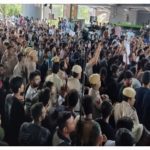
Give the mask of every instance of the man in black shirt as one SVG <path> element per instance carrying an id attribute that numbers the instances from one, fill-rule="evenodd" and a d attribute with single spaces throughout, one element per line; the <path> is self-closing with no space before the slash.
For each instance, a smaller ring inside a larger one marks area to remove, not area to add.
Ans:
<path id="1" fill-rule="evenodd" d="M 118 146 L 134 146 L 135 142 L 134 141 L 134 137 L 131 131 L 125 128 L 121 128 L 117 130 L 115 138 L 115 145 Z"/>
<path id="2" fill-rule="evenodd" d="M 118 66 L 114 64 L 112 66 L 111 64 L 110 70 L 110 74 L 108 73 L 109 74 L 108 77 L 107 81 L 108 95 L 110 99 L 112 102 L 112 104 L 116 103 L 118 99 L 118 95 L 117 97 L 118 93 L 118 84 L 117 80 L 118 76 L 117 74 L 118 70 Z"/>
<path id="3" fill-rule="evenodd" d="M 35 146 L 40 145 L 38 146 L 46 145 L 50 145 L 51 141 L 51 138 L 49 130 L 41 126 L 41 123 L 43 119 L 45 119 L 46 114 L 46 110 L 42 103 L 39 102 L 39 103 L 34 104 L 31 108 L 31 114 L 33 118 L 33 121 L 29 123 L 26 122 L 22 124 L 20 129 L 19 136 L 19 141 L 20 145 Z"/>
<path id="4" fill-rule="evenodd" d="M 145 95 L 143 99 L 143 114 L 142 121 L 145 127 L 149 130 L 150 130 L 150 115 L 149 117 L 150 113 L 150 89 Z"/>
<path id="5" fill-rule="evenodd" d="M 118 100 L 121 102 L 122 100 L 123 94 L 122 96 L 123 89 L 127 87 L 131 87 L 132 83 L 132 79 L 133 75 L 131 71 L 129 70 L 127 70 L 126 72 L 125 70 L 123 82 L 120 87 L 119 93 L 118 97 L 119 96 Z"/>
<path id="6" fill-rule="evenodd" d="M 143 75 L 142 80 L 143 86 L 137 89 L 136 90 L 136 95 L 135 108 L 136 108 L 140 123 L 144 123 L 142 122 L 143 112 L 143 101 L 145 94 L 149 91 L 150 91 L 149 87 L 150 88 L 149 84 L 150 86 L 150 71 L 145 71 Z M 148 100 L 149 101 L 147 98 L 146 102 L 146 104 Z"/>
<path id="7" fill-rule="evenodd" d="M 93 101 L 91 96 L 86 96 L 88 95 L 84 96 L 82 100 L 83 110 L 85 117 L 81 116 L 81 119 L 77 122 L 76 129 L 76 145 L 81 146 L 102 146 L 103 143 L 107 141 L 104 141 L 104 137 L 105 137 L 102 133 L 100 125 L 94 119 L 93 121 L 92 113 L 93 109 L 92 105 L 92 101 Z"/>
<path id="8" fill-rule="evenodd" d="M 109 141 L 110 140 L 115 140 L 115 131 L 109 123 L 109 119 L 112 113 L 112 108 L 113 110 L 112 104 L 108 101 L 104 101 L 101 106 L 100 111 L 101 109 L 102 118 L 97 119 L 95 120 L 99 123 L 103 134 L 105 134 Z"/>
<path id="9" fill-rule="evenodd" d="M 4 82 L 5 78 L 4 80 L 5 75 L 3 74 L 5 74 L 5 70 L 4 65 L 0 64 L 0 113 L 2 117 L 2 122 L 3 124 L 4 112 L 4 105 L 6 93 L 6 90 L 4 84 Z"/>
<path id="10" fill-rule="evenodd" d="M 24 88 L 23 79 L 20 77 L 15 77 L 11 79 L 10 84 L 11 89 L 13 93 L 9 100 L 9 102 L 7 100 L 6 98 L 5 108 L 5 112 L 8 123 L 8 131 L 7 129 L 8 136 L 7 134 L 8 139 L 8 143 L 11 145 L 18 145 L 18 140 L 19 129 L 21 125 L 25 120 L 25 116 L 24 107 L 23 102 L 24 104 L 24 96 L 23 98 Z M 11 100 L 11 103 L 9 103 L 10 102 Z M 6 109 L 7 108 L 9 109 Z"/>
<path id="11" fill-rule="evenodd" d="M 73 89 L 69 91 L 66 97 L 65 106 L 66 106 L 65 109 L 66 111 L 70 111 L 74 117 L 75 118 L 78 113 L 78 112 L 75 111 L 75 108 L 79 100 L 79 94 L 77 90 Z"/>
<path id="12" fill-rule="evenodd" d="M 5 111 L 4 108 L 6 95 L 10 92 L 9 83 L 9 77 L 6 77 L 5 75 L 6 69 L 4 65 L 2 64 L 0 64 L 0 111 L 2 122 L 2 127 L 6 126 L 4 125 L 5 119 L 5 114 L 4 116 Z"/>

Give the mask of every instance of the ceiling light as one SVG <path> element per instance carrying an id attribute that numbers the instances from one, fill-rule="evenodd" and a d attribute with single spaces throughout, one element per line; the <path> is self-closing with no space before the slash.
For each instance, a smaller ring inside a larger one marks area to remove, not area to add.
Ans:
<path id="1" fill-rule="evenodd" d="M 150 8 L 146 7 L 143 7 L 148 11 L 150 11 Z"/>
<path id="2" fill-rule="evenodd" d="M 124 11 L 128 12 L 129 10 L 128 9 L 124 9 Z"/>

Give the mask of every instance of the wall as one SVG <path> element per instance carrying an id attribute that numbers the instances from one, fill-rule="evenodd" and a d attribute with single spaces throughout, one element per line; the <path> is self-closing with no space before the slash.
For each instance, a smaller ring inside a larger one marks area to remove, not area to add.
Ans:
<path id="1" fill-rule="evenodd" d="M 26 17 L 27 15 L 29 18 L 32 17 L 35 19 L 39 18 L 40 20 L 42 16 L 41 10 L 42 6 L 41 5 L 31 4 L 23 4 L 22 9 L 22 15 Z"/>
<path id="2" fill-rule="evenodd" d="M 115 23 L 120 22 L 124 22 L 124 21 L 126 18 L 126 13 L 125 13 L 120 9 L 116 7 L 113 7 L 112 5 L 111 9 L 110 18 L 110 22 Z"/>
<path id="3" fill-rule="evenodd" d="M 127 13 L 129 17 L 128 23 L 129 22 L 135 24 L 136 24 L 136 19 L 137 21 L 136 17 L 137 19 L 137 11 L 133 10 L 127 11 L 123 10 L 125 9 L 121 7 L 112 6 L 110 16 L 110 22 L 114 23 L 121 22 L 127 22 Z"/>
<path id="4" fill-rule="evenodd" d="M 136 24 L 137 22 L 136 23 L 137 17 L 137 11 L 133 10 L 131 10 L 131 12 L 129 14 L 129 22 L 133 23 L 131 24 Z"/>
<path id="5" fill-rule="evenodd" d="M 137 16 L 137 23 L 140 24 L 148 23 L 149 22 L 150 24 L 150 12 L 148 12 L 138 11 Z"/>

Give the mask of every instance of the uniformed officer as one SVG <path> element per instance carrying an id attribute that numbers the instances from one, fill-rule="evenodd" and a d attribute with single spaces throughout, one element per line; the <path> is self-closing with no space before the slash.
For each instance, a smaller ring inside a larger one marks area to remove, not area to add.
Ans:
<path id="1" fill-rule="evenodd" d="M 36 64 L 38 60 L 36 49 L 35 51 L 33 48 L 29 47 L 27 47 L 23 53 L 26 55 L 25 60 L 25 66 L 27 69 L 27 73 L 28 73 L 27 77 L 29 78 L 30 73 L 36 70 Z"/>
<path id="2" fill-rule="evenodd" d="M 76 89 L 77 90 L 80 95 L 81 93 L 82 85 L 81 84 L 79 80 L 80 80 L 81 76 L 82 69 L 81 66 L 77 65 L 74 65 L 72 68 L 72 77 L 68 78 L 68 80 L 67 84 L 68 90 Z M 80 111 L 80 103 L 79 100 L 75 108 L 75 111 L 78 112 Z"/>
<path id="3" fill-rule="evenodd" d="M 133 120 L 134 124 L 139 124 L 139 121 L 136 110 L 133 106 L 134 106 L 135 100 L 136 91 L 132 88 L 130 87 L 126 87 L 128 88 L 124 88 L 123 93 L 123 101 L 121 103 L 117 103 L 114 107 L 114 116 L 115 122 L 119 121 L 117 120 L 125 116 L 128 117 L 129 117 Z"/>
<path id="4" fill-rule="evenodd" d="M 93 119 L 98 118 L 96 117 L 100 117 L 100 115 L 99 111 L 102 101 L 99 91 L 99 89 L 101 85 L 100 75 L 98 74 L 93 74 L 89 77 L 89 81 L 91 85 L 91 87 L 89 91 L 89 95 L 92 96 L 93 102 Z"/>
<path id="5" fill-rule="evenodd" d="M 62 81 L 58 75 L 57 73 L 59 72 L 59 58 L 60 57 L 56 56 L 52 58 L 53 64 L 52 70 L 52 74 L 51 74 L 46 77 L 46 81 L 50 81 L 53 82 L 55 87 L 56 87 L 58 93 L 59 92 L 60 92 L 61 87 L 63 86 L 63 82 Z"/>
<path id="6" fill-rule="evenodd" d="M 54 63 L 59 63 L 60 62 L 60 58 L 57 56 L 54 57 L 50 60 Z"/>
<path id="7" fill-rule="evenodd" d="M 71 76 L 68 80 L 67 87 L 68 85 L 69 90 L 74 89 L 76 89 L 80 94 L 81 92 L 81 84 L 79 80 L 80 80 L 81 76 L 82 69 L 81 66 L 77 65 L 74 65 L 72 69 L 72 78 Z"/>

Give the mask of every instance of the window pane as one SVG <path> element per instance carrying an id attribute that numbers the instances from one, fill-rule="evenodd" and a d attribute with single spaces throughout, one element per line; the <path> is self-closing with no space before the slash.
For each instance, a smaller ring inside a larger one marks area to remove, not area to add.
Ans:
<path id="1" fill-rule="evenodd" d="M 85 19 L 85 23 L 88 24 L 90 20 L 90 10 L 88 6 L 84 6 L 78 5 L 78 19 Z"/>
<path id="2" fill-rule="evenodd" d="M 52 5 L 52 13 L 54 14 L 54 18 L 57 19 L 59 17 L 63 17 L 63 5 Z"/>

